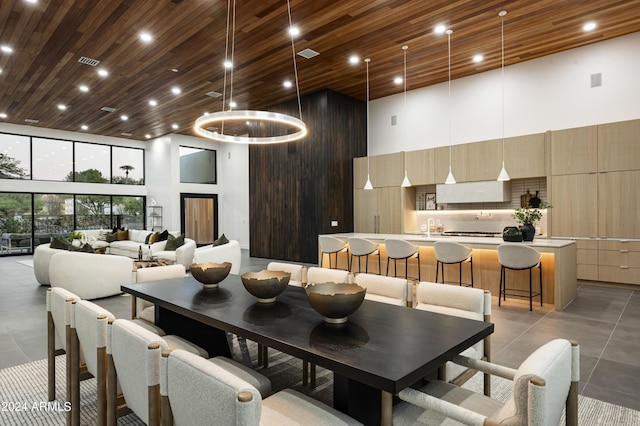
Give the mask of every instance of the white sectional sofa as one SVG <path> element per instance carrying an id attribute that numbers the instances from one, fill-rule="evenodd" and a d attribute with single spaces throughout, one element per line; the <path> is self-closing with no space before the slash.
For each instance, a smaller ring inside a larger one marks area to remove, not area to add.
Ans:
<path id="1" fill-rule="evenodd" d="M 230 240 L 228 243 L 215 246 L 209 245 L 196 248 L 193 257 L 193 263 L 200 263 L 213 262 L 217 263 L 230 262 L 232 265 L 230 272 L 232 274 L 239 274 L 241 265 L 241 251 L 239 243 L 237 240 Z"/>

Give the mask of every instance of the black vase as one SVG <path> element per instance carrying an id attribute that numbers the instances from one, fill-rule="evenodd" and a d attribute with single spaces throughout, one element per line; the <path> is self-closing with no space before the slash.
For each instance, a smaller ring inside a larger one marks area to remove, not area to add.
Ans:
<path id="1" fill-rule="evenodd" d="M 526 241 L 533 241 L 535 234 L 535 228 L 533 224 L 526 224 L 522 225 L 521 230 L 523 236 L 523 240 Z"/>

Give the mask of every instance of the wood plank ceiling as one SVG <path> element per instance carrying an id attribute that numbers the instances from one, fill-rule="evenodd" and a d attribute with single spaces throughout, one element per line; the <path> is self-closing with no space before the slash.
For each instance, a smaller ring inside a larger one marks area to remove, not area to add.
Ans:
<path id="1" fill-rule="evenodd" d="M 222 110 L 222 99 L 205 96 L 210 91 L 222 93 L 225 88 L 222 63 L 225 57 L 227 0 L 38 0 L 33 4 L 25 0 L 1 0 L 0 5 L 0 45 L 12 48 L 12 53 L 0 51 L 0 114 L 0 121 L 25 125 L 27 119 L 40 120 L 33 126 L 76 131 L 86 124 L 88 133 L 121 137 L 124 132 L 136 141 L 171 133 L 194 135 L 192 124 L 200 114 Z M 403 88 L 392 81 L 403 72 L 402 45 L 408 45 L 407 84 L 409 90 L 447 81 L 447 38 L 432 31 L 436 24 L 445 24 L 454 31 L 451 38 L 453 80 L 500 67 L 500 10 L 508 10 L 505 20 L 505 61 L 507 66 L 569 49 L 640 31 L 640 0 L 485 0 L 481 1 L 443 0 L 291 0 L 292 21 L 302 32 L 295 40 L 296 52 L 311 48 L 321 54 L 309 60 L 296 55 L 301 95 L 327 88 L 360 99 L 365 99 L 365 68 L 362 58 L 370 57 L 371 100 L 401 92 Z M 239 0 L 236 7 L 233 98 L 240 109 L 261 109 L 295 97 L 295 88 L 284 89 L 282 81 L 294 79 L 286 0 Z M 582 25 L 591 19 L 599 25 L 593 32 L 583 32 Z M 77 61 L 83 56 L 101 61 L 96 68 Z M 153 35 L 152 43 L 141 43 L 138 35 L 145 30 Z M 105 68 L 110 74 L 106 79 L 97 75 L 97 68 Z M 474 63 L 471 59 L 474 54 L 484 54 L 484 62 Z M 354 66 L 347 59 L 354 54 L 362 59 Z M 115 113 L 101 111 L 102 106 L 116 108 Z M 172 94 L 171 87 L 180 87 L 180 95 Z M 58 103 L 68 106 L 64 112 L 57 109 Z M 90 89 L 84 94 L 78 86 L 85 85 Z M 227 77 L 226 94 L 229 100 L 230 85 Z M 150 107 L 151 98 L 159 104 Z M 121 121 L 123 113 L 130 119 Z"/>

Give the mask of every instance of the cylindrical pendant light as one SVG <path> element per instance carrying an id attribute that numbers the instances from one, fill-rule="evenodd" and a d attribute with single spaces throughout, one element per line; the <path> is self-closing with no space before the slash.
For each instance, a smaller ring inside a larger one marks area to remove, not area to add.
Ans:
<path id="1" fill-rule="evenodd" d="M 404 131 L 406 137 L 408 133 L 408 128 L 406 123 L 408 123 L 407 100 L 407 53 L 408 45 L 401 46 L 403 50 L 404 66 L 404 115 L 404 123 L 402 124 L 402 128 Z M 407 171 L 407 166 L 406 161 L 407 159 L 405 151 L 404 156 L 404 163 L 405 173 L 404 178 L 401 184 L 401 187 L 411 187 L 411 184 L 408 178 Z"/>
<path id="2" fill-rule="evenodd" d="M 369 107 L 369 66 L 370 58 L 364 59 L 366 66 L 366 115 L 367 133 L 366 137 L 367 145 L 367 180 L 364 187 L 365 190 L 372 190 L 374 189 L 370 179 L 370 166 L 369 143 Z"/>
<path id="3" fill-rule="evenodd" d="M 504 77 L 504 16 L 508 13 L 504 10 L 498 13 L 502 20 L 501 27 L 501 38 L 502 42 L 501 47 L 501 74 L 502 96 L 502 168 L 499 175 L 497 179 L 499 181 L 509 181 L 510 179 L 505 167 L 505 160 L 504 162 L 505 154 L 505 100 Z"/>
<path id="4" fill-rule="evenodd" d="M 449 109 L 449 124 L 448 128 L 449 142 L 449 172 L 445 181 L 445 184 L 455 184 L 456 181 L 452 173 L 451 162 L 451 154 L 452 150 L 451 145 L 451 125 L 452 119 L 451 96 L 451 42 L 450 44 L 451 35 L 453 31 L 449 29 L 446 33 L 448 37 L 448 87 Z"/>

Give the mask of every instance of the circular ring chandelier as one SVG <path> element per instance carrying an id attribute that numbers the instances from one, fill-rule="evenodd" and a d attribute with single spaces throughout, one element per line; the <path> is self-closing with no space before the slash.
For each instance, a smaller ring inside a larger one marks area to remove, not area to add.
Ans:
<path id="1" fill-rule="evenodd" d="M 305 123 L 301 120 L 291 116 L 275 112 L 256 110 L 231 110 L 212 113 L 199 117 L 195 122 L 195 131 L 202 136 L 222 142 L 253 144 L 267 144 L 291 142 L 301 139 L 307 135 L 307 129 Z M 285 125 L 298 130 L 295 133 L 272 136 L 257 137 L 247 136 L 228 135 L 206 129 L 212 125 L 229 121 L 237 122 L 242 120 L 255 122 L 272 123 L 276 123 Z"/>

